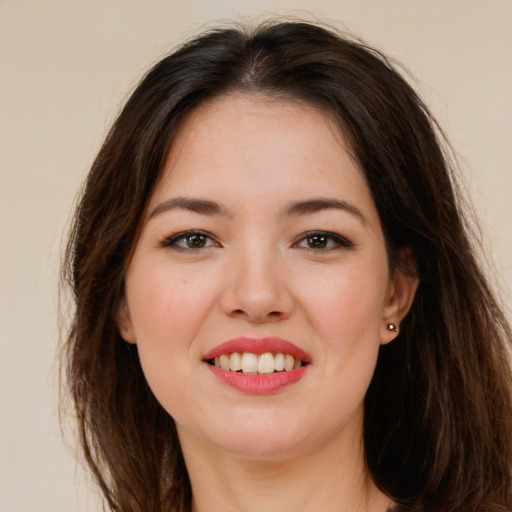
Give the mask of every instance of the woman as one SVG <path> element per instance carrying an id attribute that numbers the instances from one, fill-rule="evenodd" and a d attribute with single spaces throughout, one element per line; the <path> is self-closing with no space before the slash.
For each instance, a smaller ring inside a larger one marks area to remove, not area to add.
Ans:
<path id="1" fill-rule="evenodd" d="M 76 215 L 65 263 L 65 276 L 74 291 L 76 312 L 65 350 L 68 377 L 86 459 L 112 511 L 292 510 L 383 511 L 503 511 L 511 509 L 512 416 L 509 350 L 512 335 L 476 261 L 438 127 L 419 98 L 380 53 L 331 31 L 308 23 L 267 23 L 254 30 L 218 29 L 193 40 L 155 65 L 136 88 L 114 125 L 92 167 Z"/>

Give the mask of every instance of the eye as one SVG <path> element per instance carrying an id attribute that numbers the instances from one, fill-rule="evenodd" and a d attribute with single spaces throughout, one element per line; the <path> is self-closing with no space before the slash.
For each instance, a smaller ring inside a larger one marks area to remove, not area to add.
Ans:
<path id="1" fill-rule="evenodd" d="M 353 244 L 343 237 L 332 232 L 318 231 L 312 231 L 303 234 L 293 245 L 293 247 L 302 248 L 313 251 L 326 251 L 338 248 L 350 248 Z"/>
<path id="2" fill-rule="evenodd" d="M 180 232 L 164 240 L 161 245 L 164 247 L 169 247 L 184 250 L 197 250 L 212 247 L 218 247 L 219 245 L 213 238 L 212 236 L 207 233 L 202 231 L 192 230 L 193 231 Z"/>

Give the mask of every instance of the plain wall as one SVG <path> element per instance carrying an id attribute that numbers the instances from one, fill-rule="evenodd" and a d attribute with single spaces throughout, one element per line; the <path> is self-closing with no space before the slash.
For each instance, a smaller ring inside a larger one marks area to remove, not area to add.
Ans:
<path id="1" fill-rule="evenodd" d="M 484 246 L 495 261 L 495 280 L 501 285 L 504 301 L 510 310 L 512 282 L 512 229 L 512 174 L 510 168 L 512 157 L 512 0 L 474 0 L 414 1 L 266 0 L 100 1 L 0 1 L 0 187 L 0 512 L 69 512 L 100 511 L 100 505 L 69 450 L 63 444 L 58 420 L 55 354 L 58 339 L 57 316 L 57 285 L 63 234 L 80 185 L 110 123 L 126 95 L 150 64 L 208 21 L 274 14 L 310 12 L 358 34 L 405 65 L 418 80 L 417 86 L 439 120 L 462 159 L 463 174 L 486 234 Z"/>

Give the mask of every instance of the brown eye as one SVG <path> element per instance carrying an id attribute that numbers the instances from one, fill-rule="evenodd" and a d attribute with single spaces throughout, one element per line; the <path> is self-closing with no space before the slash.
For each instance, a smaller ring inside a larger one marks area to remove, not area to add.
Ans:
<path id="1" fill-rule="evenodd" d="M 316 235 L 307 238 L 307 243 L 310 249 L 323 249 L 327 247 L 329 239 L 325 236 Z"/>
<path id="2" fill-rule="evenodd" d="M 206 249 L 206 248 L 219 246 L 219 244 L 215 241 L 211 235 L 201 231 L 189 231 L 185 232 L 182 232 L 172 236 L 163 241 L 161 245 L 164 247 L 173 248 L 183 250 L 195 250 Z"/>
<path id="3" fill-rule="evenodd" d="M 307 249 L 313 251 L 326 251 L 339 248 L 349 248 L 353 245 L 351 242 L 337 234 L 328 232 L 307 232 L 297 242 L 293 244 L 293 247 Z"/>
<path id="4" fill-rule="evenodd" d="M 205 235 L 199 234 L 193 234 L 195 235 L 187 236 L 185 239 L 186 246 L 192 249 L 197 249 L 205 247 L 207 242 L 207 238 Z"/>

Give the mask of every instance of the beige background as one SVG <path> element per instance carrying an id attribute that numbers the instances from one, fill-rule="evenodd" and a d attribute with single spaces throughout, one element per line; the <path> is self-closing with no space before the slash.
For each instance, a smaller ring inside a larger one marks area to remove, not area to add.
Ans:
<path id="1" fill-rule="evenodd" d="M 179 40 L 212 20 L 312 10 L 317 17 L 331 20 L 361 36 L 403 63 L 418 78 L 418 87 L 441 122 L 463 160 L 464 175 L 486 233 L 485 249 L 492 255 L 506 305 L 511 308 L 512 198 L 512 150 L 512 0 L 402 1 L 255 0 L 87 1 L 0 1 L 0 248 L 0 512 L 77 512 L 101 510 L 69 451 L 63 446 L 57 416 L 54 358 L 57 339 L 57 282 L 61 237 L 79 186 L 109 124 L 123 99 L 145 69 Z"/>

